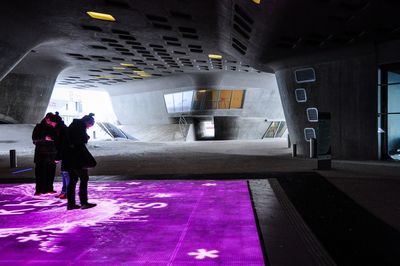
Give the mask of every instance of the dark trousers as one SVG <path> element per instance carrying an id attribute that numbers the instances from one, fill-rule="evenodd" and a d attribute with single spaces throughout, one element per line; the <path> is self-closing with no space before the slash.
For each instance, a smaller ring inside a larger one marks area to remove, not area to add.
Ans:
<path id="1" fill-rule="evenodd" d="M 81 205 L 84 205 L 88 203 L 88 195 L 87 191 L 88 183 L 89 178 L 87 169 L 74 169 L 76 170 L 72 170 L 68 171 L 70 179 L 67 189 L 68 206 L 72 207 L 77 204 L 76 203 L 75 198 L 75 193 L 76 185 L 78 181 L 79 178 L 80 180 L 79 195 Z"/>
<path id="2" fill-rule="evenodd" d="M 56 165 L 55 163 L 51 162 L 39 162 L 35 164 L 35 176 L 36 188 L 36 192 L 41 193 L 46 193 L 52 191 L 53 191 L 53 184 L 55 175 Z"/>

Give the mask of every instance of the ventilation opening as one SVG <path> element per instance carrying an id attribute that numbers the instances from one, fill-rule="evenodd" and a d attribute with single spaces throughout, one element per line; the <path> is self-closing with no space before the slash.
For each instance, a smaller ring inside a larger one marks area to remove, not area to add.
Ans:
<path id="1" fill-rule="evenodd" d="M 246 31 L 249 32 L 251 32 L 252 28 L 251 30 L 251 27 L 238 16 L 235 15 L 234 18 L 234 22 L 236 23 Z"/>
<path id="2" fill-rule="evenodd" d="M 87 30 L 99 32 L 102 32 L 103 31 L 100 27 L 88 25 L 81 25 L 82 29 Z"/>
<path id="3" fill-rule="evenodd" d="M 165 30 L 172 30 L 172 27 L 166 24 L 154 23 L 151 24 L 156 28 L 162 29 Z"/>
<path id="4" fill-rule="evenodd" d="M 188 14 L 183 13 L 171 10 L 170 12 L 171 16 L 178 19 L 191 20 L 192 20 L 192 16 Z"/>
<path id="5" fill-rule="evenodd" d="M 105 0 L 106 3 L 110 6 L 112 6 L 118 8 L 129 9 L 130 7 L 130 6 L 127 2 L 120 0 Z"/>
<path id="6" fill-rule="evenodd" d="M 238 26 L 239 25 L 234 24 L 234 30 L 236 30 L 236 32 L 237 32 L 243 37 L 248 40 L 250 38 L 249 34 L 248 34 Z"/>
<path id="7" fill-rule="evenodd" d="M 148 15 L 146 15 L 147 19 L 148 19 L 152 21 L 161 22 L 168 22 L 168 20 L 164 17 L 153 15 L 146 14 Z"/>
<path id="8" fill-rule="evenodd" d="M 235 4 L 234 8 L 235 12 L 249 24 L 252 25 L 254 22 L 252 18 L 248 15 L 247 14 L 241 7 Z"/>
<path id="9" fill-rule="evenodd" d="M 130 40 L 134 41 L 137 39 L 135 37 L 127 35 L 119 35 L 119 38 L 123 40 Z"/>
<path id="10" fill-rule="evenodd" d="M 233 44 L 232 42 L 232 47 L 236 49 L 237 51 L 243 55 L 247 54 L 246 53 L 247 47 L 244 45 L 239 41 L 235 38 L 232 38 Z"/>
<path id="11" fill-rule="evenodd" d="M 129 35 L 131 34 L 127 31 L 116 29 L 112 29 L 111 32 L 117 34 L 125 35 Z"/>
<path id="12" fill-rule="evenodd" d="M 92 49 L 106 50 L 107 50 L 107 47 L 96 45 L 91 45 L 88 47 L 94 48 Z"/>

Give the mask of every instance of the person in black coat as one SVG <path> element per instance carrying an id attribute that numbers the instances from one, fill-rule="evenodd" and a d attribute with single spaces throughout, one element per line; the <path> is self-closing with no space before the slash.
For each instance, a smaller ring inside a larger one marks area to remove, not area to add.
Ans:
<path id="1" fill-rule="evenodd" d="M 56 198 L 65 199 L 67 198 L 67 188 L 70 179 L 68 171 L 65 166 L 63 158 L 65 157 L 68 152 L 70 145 L 68 134 L 68 128 L 65 124 L 58 112 L 56 112 L 55 117 L 57 124 L 55 128 L 56 137 L 55 139 L 55 143 L 57 151 L 56 160 L 57 162 L 61 162 L 61 167 L 60 172 L 62 179 L 62 188 L 60 194 L 56 196 Z"/>
<path id="2" fill-rule="evenodd" d="M 36 181 L 35 195 L 39 195 L 47 193 L 57 193 L 54 191 L 53 184 L 55 175 L 56 163 L 56 153 L 57 153 L 54 141 L 55 137 L 55 133 L 54 128 L 56 126 L 56 122 L 54 120 L 54 114 L 50 113 L 47 113 L 44 119 L 40 123 L 36 125 L 33 131 L 32 136 L 33 143 L 35 146 L 34 160 L 35 166 L 35 183 Z"/>
<path id="3" fill-rule="evenodd" d="M 64 166 L 68 171 L 70 177 L 70 181 L 67 190 L 68 205 L 67 210 L 79 209 L 77 208 L 85 209 L 94 207 L 97 205 L 88 202 L 88 196 L 87 189 L 89 177 L 88 174 L 88 168 L 95 167 L 96 161 L 87 149 L 86 145 L 90 137 L 87 135 L 86 130 L 94 125 L 94 114 L 90 113 L 89 115 L 86 115 L 80 119 L 74 119 L 70 126 L 68 128 L 68 135 L 70 144 L 70 148 L 63 160 Z M 80 180 L 80 184 L 79 195 L 81 206 L 77 205 L 75 199 L 75 189 L 79 178 Z"/>

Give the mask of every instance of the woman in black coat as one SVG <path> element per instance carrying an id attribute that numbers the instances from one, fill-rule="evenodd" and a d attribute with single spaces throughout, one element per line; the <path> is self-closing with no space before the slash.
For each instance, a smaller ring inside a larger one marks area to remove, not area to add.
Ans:
<path id="1" fill-rule="evenodd" d="M 35 147 L 34 159 L 35 167 L 35 180 L 36 186 L 34 195 L 39 195 L 47 193 L 56 193 L 53 188 L 54 176 L 55 178 L 56 161 L 55 163 L 57 150 L 54 141 L 55 137 L 55 133 L 54 128 L 57 124 L 54 120 L 54 114 L 48 113 L 42 121 L 38 124 L 35 127 L 32 134 L 32 140 Z"/>
<path id="2" fill-rule="evenodd" d="M 86 145 L 90 137 L 87 135 L 86 130 L 94 125 L 94 114 L 92 113 L 79 119 L 74 119 L 70 126 L 68 128 L 68 134 L 70 146 L 63 159 L 64 168 L 67 169 L 70 177 L 70 181 L 68 185 L 67 191 L 68 205 L 67 209 L 71 210 L 80 208 L 83 209 L 91 208 L 96 206 L 96 204 L 90 203 L 88 201 L 87 189 L 89 177 L 88 174 L 88 168 L 95 167 L 96 163 L 95 160 L 86 147 Z M 75 189 L 79 178 L 80 180 L 80 184 L 79 195 L 81 206 L 76 205 L 75 196 Z"/>

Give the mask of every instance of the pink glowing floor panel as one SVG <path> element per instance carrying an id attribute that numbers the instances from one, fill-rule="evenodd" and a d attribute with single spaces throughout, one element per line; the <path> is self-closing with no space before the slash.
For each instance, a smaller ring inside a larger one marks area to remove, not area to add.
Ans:
<path id="1" fill-rule="evenodd" d="M 89 187 L 89 200 L 99 205 L 93 209 L 66 211 L 66 200 L 56 199 L 53 194 L 33 198 L 34 184 L 0 185 L 0 265 L 185 265 L 264 265 L 262 253 L 246 181 L 117 181 L 113 182 L 90 182 Z M 56 184 L 56 189 L 60 191 L 60 184 Z"/>

